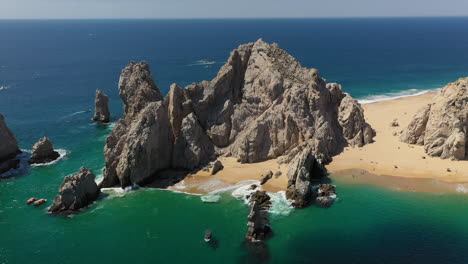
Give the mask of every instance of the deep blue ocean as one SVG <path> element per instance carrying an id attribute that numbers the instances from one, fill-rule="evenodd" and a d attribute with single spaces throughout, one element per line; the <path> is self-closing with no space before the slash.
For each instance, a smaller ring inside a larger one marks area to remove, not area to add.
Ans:
<path id="1" fill-rule="evenodd" d="M 112 122 L 122 115 L 122 106 L 118 93 L 117 84 L 121 69 L 131 61 L 148 60 L 158 86 L 164 95 L 174 81 L 181 86 L 213 78 L 229 56 L 229 52 L 239 45 L 262 38 L 268 42 L 276 42 L 305 66 L 317 68 L 327 81 L 342 83 L 345 91 L 364 102 L 387 99 L 439 88 L 468 74 L 468 18 L 383 18 L 376 19 L 147 20 L 0 20 L 0 110 L 19 142 L 21 149 L 28 150 L 42 136 L 49 136 L 56 147 L 66 152 L 65 158 L 50 166 L 29 168 L 18 173 L 18 177 L 0 180 L 0 263 L 211 263 L 316 263 L 468 263 L 468 198 L 462 194 L 438 194 L 397 192 L 366 185 L 357 185 L 336 181 L 339 199 L 330 209 L 310 208 L 272 216 L 272 225 L 275 235 L 268 243 L 269 253 L 260 259 L 250 256 L 242 245 L 248 208 L 241 202 L 227 195 L 217 204 L 204 204 L 199 197 L 156 190 L 142 190 L 126 194 L 111 195 L 75 217 L 51 217 L 44 208 L 27 207 L 24 201 L 33 195 L 53 200 L 64 177 L 85 165 L 100 175 L 104 165 L 103 148 L 112 125 L 96 125 L 90 121 L 94 104 L 95 89 L 101 89 L 110 96 Z M 205 228 L 212 228 L 219 241 L 219 248 L 209 248 L 201 239 Z"/>

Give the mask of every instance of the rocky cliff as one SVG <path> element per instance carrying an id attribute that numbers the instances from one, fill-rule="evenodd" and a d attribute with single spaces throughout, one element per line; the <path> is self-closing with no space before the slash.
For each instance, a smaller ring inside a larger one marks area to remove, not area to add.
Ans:
<path id="1" fill-rule="evenodd" d="M 108 96 L 98 89 L 97 91 L 96 89 L 95 102 L 95 111 L 94 115 L 93 120 L 100 123 L 108 123 L 110 119 L 110 114 L 108 104 L 109 100 Z"/>
<path id="2" fill-rule="evenodd" d="M 302 67 L 299 62 L 275 44 L 269 44 L 261 40 L 236 48 L 213 80 L 189 85 L 184 89 L 175 84 L 171 86 L 168 96 L 163 99 L 151 76 L 148 64 L 131 62 L 122 72 L 119 83 L 119 93 L 124 104 L 124 117 L 120 120 L 107 140 L 105 149 L 106 165 L 102 186 L 141 184 L 158 177 L 158 171 L 170 168 L 192 170 L 221 155 L 234 156 L 242 163 L 252 163 L 300 152 L 296 148 L 306 144 L 310 153 L 319 164 L 326 163 L 346 146 L 361 146 L 372 142 L 374 132 L 364 119 L 363 111 L 359 104 L 347 94 L 342 92 L 342 87 L 335 83 L 328 84 L 319 75 L 318 70 Z"/>
<path id="3" fill-rule="evenodd" d="M 426 106 L 416 113 L 412 120 L 400 137 L 401 141 L 412 144 L 424 145 L 424 149 L 428 155 L 433 156 L 440 157 L 444 159 L 453 159 L 457 160 L 466 159 L 468 155 L 468 76 L 447 85 L 434 98 L 431 103 Z"/>
<path id="4" fill-rule="evenodd" d="M 1 174 L 9 170 L 18 166 L 19 160 L 15 159 L 17 154 L 21 153 L 18 147 L 18 144 L 14 135 L 6 125 L 4 117 L 0 113 L 0 174 Z"/>

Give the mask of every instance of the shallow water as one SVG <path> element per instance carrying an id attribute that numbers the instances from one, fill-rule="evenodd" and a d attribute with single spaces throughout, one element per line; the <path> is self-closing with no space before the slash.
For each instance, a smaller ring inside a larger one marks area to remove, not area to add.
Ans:
<path id="1" fill-rule="evenodd" d="M 19 173 L 19 177 L 0 180 L 0 263 L 126 263 L 130 262 L 147 263 L 244 263 L 248 262 L 291 263 L 327 262 L 336 263 L 467 263 L 468 235 L 465 226 L 468 221 L 468 200 L 465 194 L 437 194 L 394 191 L 336 180 L 338 199 L 330 209 L 312 207 L 302 210 L 290 210 L 278 194 L 271 225 L 276 234 L 268 243 L 268 250 L 254 258 L 242 244 L 248 210 L 244 202 L 231 197 L 231 190 L 221 194 L 218 202 L 206 203 L 198 196 L 149 189 L 109 194 L 83 212 L 72 217 L 56 217 L 46 214 L 46 206 L 38 208 L 27 206 L 25 201 L 32 196 L 48 199 L 50 205 L 63 178 L 85 165 L 99 175 L 104 165 L 103 150 L 106 137 L 114 125 L 98 125 L 91 122 L 95 88 L 101 89 L 110 95 L 113 122 L 121 116 L 122 108 L 116 87 L 120 70 L 131 60 L 148 60 L 161 91 L 165 94 L 173 81 L 182 85 L 213 78 L 232 48 L 261 37 L 270 42 L 277 42 L 306 66 L 319 68 L 323 77 L 344 84 L 345 91 L 363 100 L 371 100 L 437 88 L 459 77 L 468 75 L 468 19 L 464 18 L 376 19 L 261 20 L 187 21 L 181 20 L 119 21 L 0 21 L 0 88 L 0 110 L 17 137 L 22 149 L 29 149 L 42 136 L 49 136 L 57 148 L 67 151 L 63 159 L 49 166 L 29 167 Z M 204 229 L 212 229 L 218 244 L 210 246 L 203 242 Z"/>

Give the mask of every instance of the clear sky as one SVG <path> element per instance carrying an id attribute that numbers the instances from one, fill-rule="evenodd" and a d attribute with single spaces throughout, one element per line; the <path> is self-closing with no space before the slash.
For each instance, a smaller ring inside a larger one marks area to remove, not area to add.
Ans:
<path id="1" fill-rule="evenodd" d="M 301 17 L 374 17 L 427 16 L 468 16 L 468 0 L 0 0 L 0 19 L 37 18 L 246 18 Z"/>

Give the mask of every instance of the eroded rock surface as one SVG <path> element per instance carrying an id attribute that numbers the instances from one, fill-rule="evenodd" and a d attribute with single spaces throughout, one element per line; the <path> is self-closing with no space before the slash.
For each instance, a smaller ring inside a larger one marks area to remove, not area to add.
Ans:
<path id="1" fill-rule="evenodd" d="M 39 141 L 35 143 L 32 149 L 32 154 L 31 158 L 29 162 L 31 164 L 36 164 L 47 163 L 55 160 L 60 157 L 60 154 L 56 151 L 54 150 L 53 145 L 49 138 L 45 137 L 41 138 Z"/>
<path id="2" fill-rule="evenodd" d="M 119 93 L 124 104 L 125 116 L 120 120 L 107 140 L 105 151 L 106 157 L 106 166 L 102 186 L 120 185 L 125 186 L 141 182 L 151 178 L 157 178 L 158 170 L 171 168 L 191 170 L 196 169 L 219 156 L 233 156 L 243 163 L 253 163 L 296 153 L 299 146 L 307 144 L 312 157 L 324 164 L 328 162 L 346 146 L 361 146 L 371 142 L 375 132 L 365 121 L 362 109 L 358 102 L 342 91 L 342 87 L 337 83 L 327 84 L 319 75 L 317 70 L 303 67 L 291 56 L 276 45 L 259 40 L 254 43 L 243 44 L 233 51 L 227 61 L 213 80 L 189 85 L 184 89 L 175 84 L 171 86 L 170 92 L 160 107 L 165 109 L 157 113 L 146 111 L 145 117 L 161 120 L 160 129 L 148 127 L 146 122 L 139 121 L 145 108 L 153 102 L 162 102 L 162 97 L 151 76 L 147 62 L 132 63 L 123 70 L 119 84 Z M 146 138 L 145 146 L 153 151 L 138 151 L 138 148 L 128 148 L 141 139 L 129 136 L 131 126 L 135 130 L 138 123 L 142 125 L 141 132 L 151 131 Z M 147 165 L 152 169 L 133 170 L 133 164 Z M 161 127 L 168 123 L 167 131 Z M 157 165 L 149 165 L 156 160 Z M 163 144 L 156 147 L 151 144 Z M 155 154 L 156 148 L 161 151 Z M 135 160 L 146 160 L 142 163 Z M 150 141 L 150 137 L 158 138 Z M 138 171 L 140 175 L 133 175 Z"/>
<path id="3" fill-rule="evenodd" d="M 96 89 L 95 102 L 95 111 L 94 115 L 93 120 L 100 123 L 108 123 L 110 119 L 110 114 L 108 104 L 109 100 L 108 96 L 98 89 L 97 91 Z"/>
<path id="4" fill-rule="evenodd" d="M 431 103 L 417 112 L 408 126 L 403 132 L 400 138 L 401 141 L 412 144 L 424 145 L 425 152 L 429 155 L 447 159 L 461 160 L 467 158 L 468 142 L 468 76 L 447 85 L 435 96 Z"/>
<path id="5" fill-rule="evenodd" d="M 271 205 L 270 196 L 264 191 L 258 191 L 258 190 L 252 194 L 250 198 L 249 203 L 251 209 L 248 216 L 248 220 L 247 227 L 248 225 L 248 230 L 246 234 L 246 240 L 250 242 L 259 242 L 263 241 L 268 238 L 268 236 L 271 231 L 269 224 L 268 210 Z"/>
<path id="6" fill-rule="evenodd" d="M 63 182 L 59 188 L 59 195 L 56 196 L 54 203 L 49 209 L 49 212 L 56 212 L 75 211 L 82 208 L 87 206 L 94 201 L 99 197 L 100 191 L 95 181 L 95 176 L 91 170 L 84 167 L 82 167 L 78 173 L 74 175 L 66 176 Z"/>
<path id="7" fill-rule="evenodd" d="M 15 157 L 22 152 L 18 149 L 18 144 L 14 135 L 8 127 L 5 122 L 4 116 L 0 114 L 0 174 L 1 174 L 13 168 L 17 168 L 19 164 L 19 160 L 15 158 Z"/>

